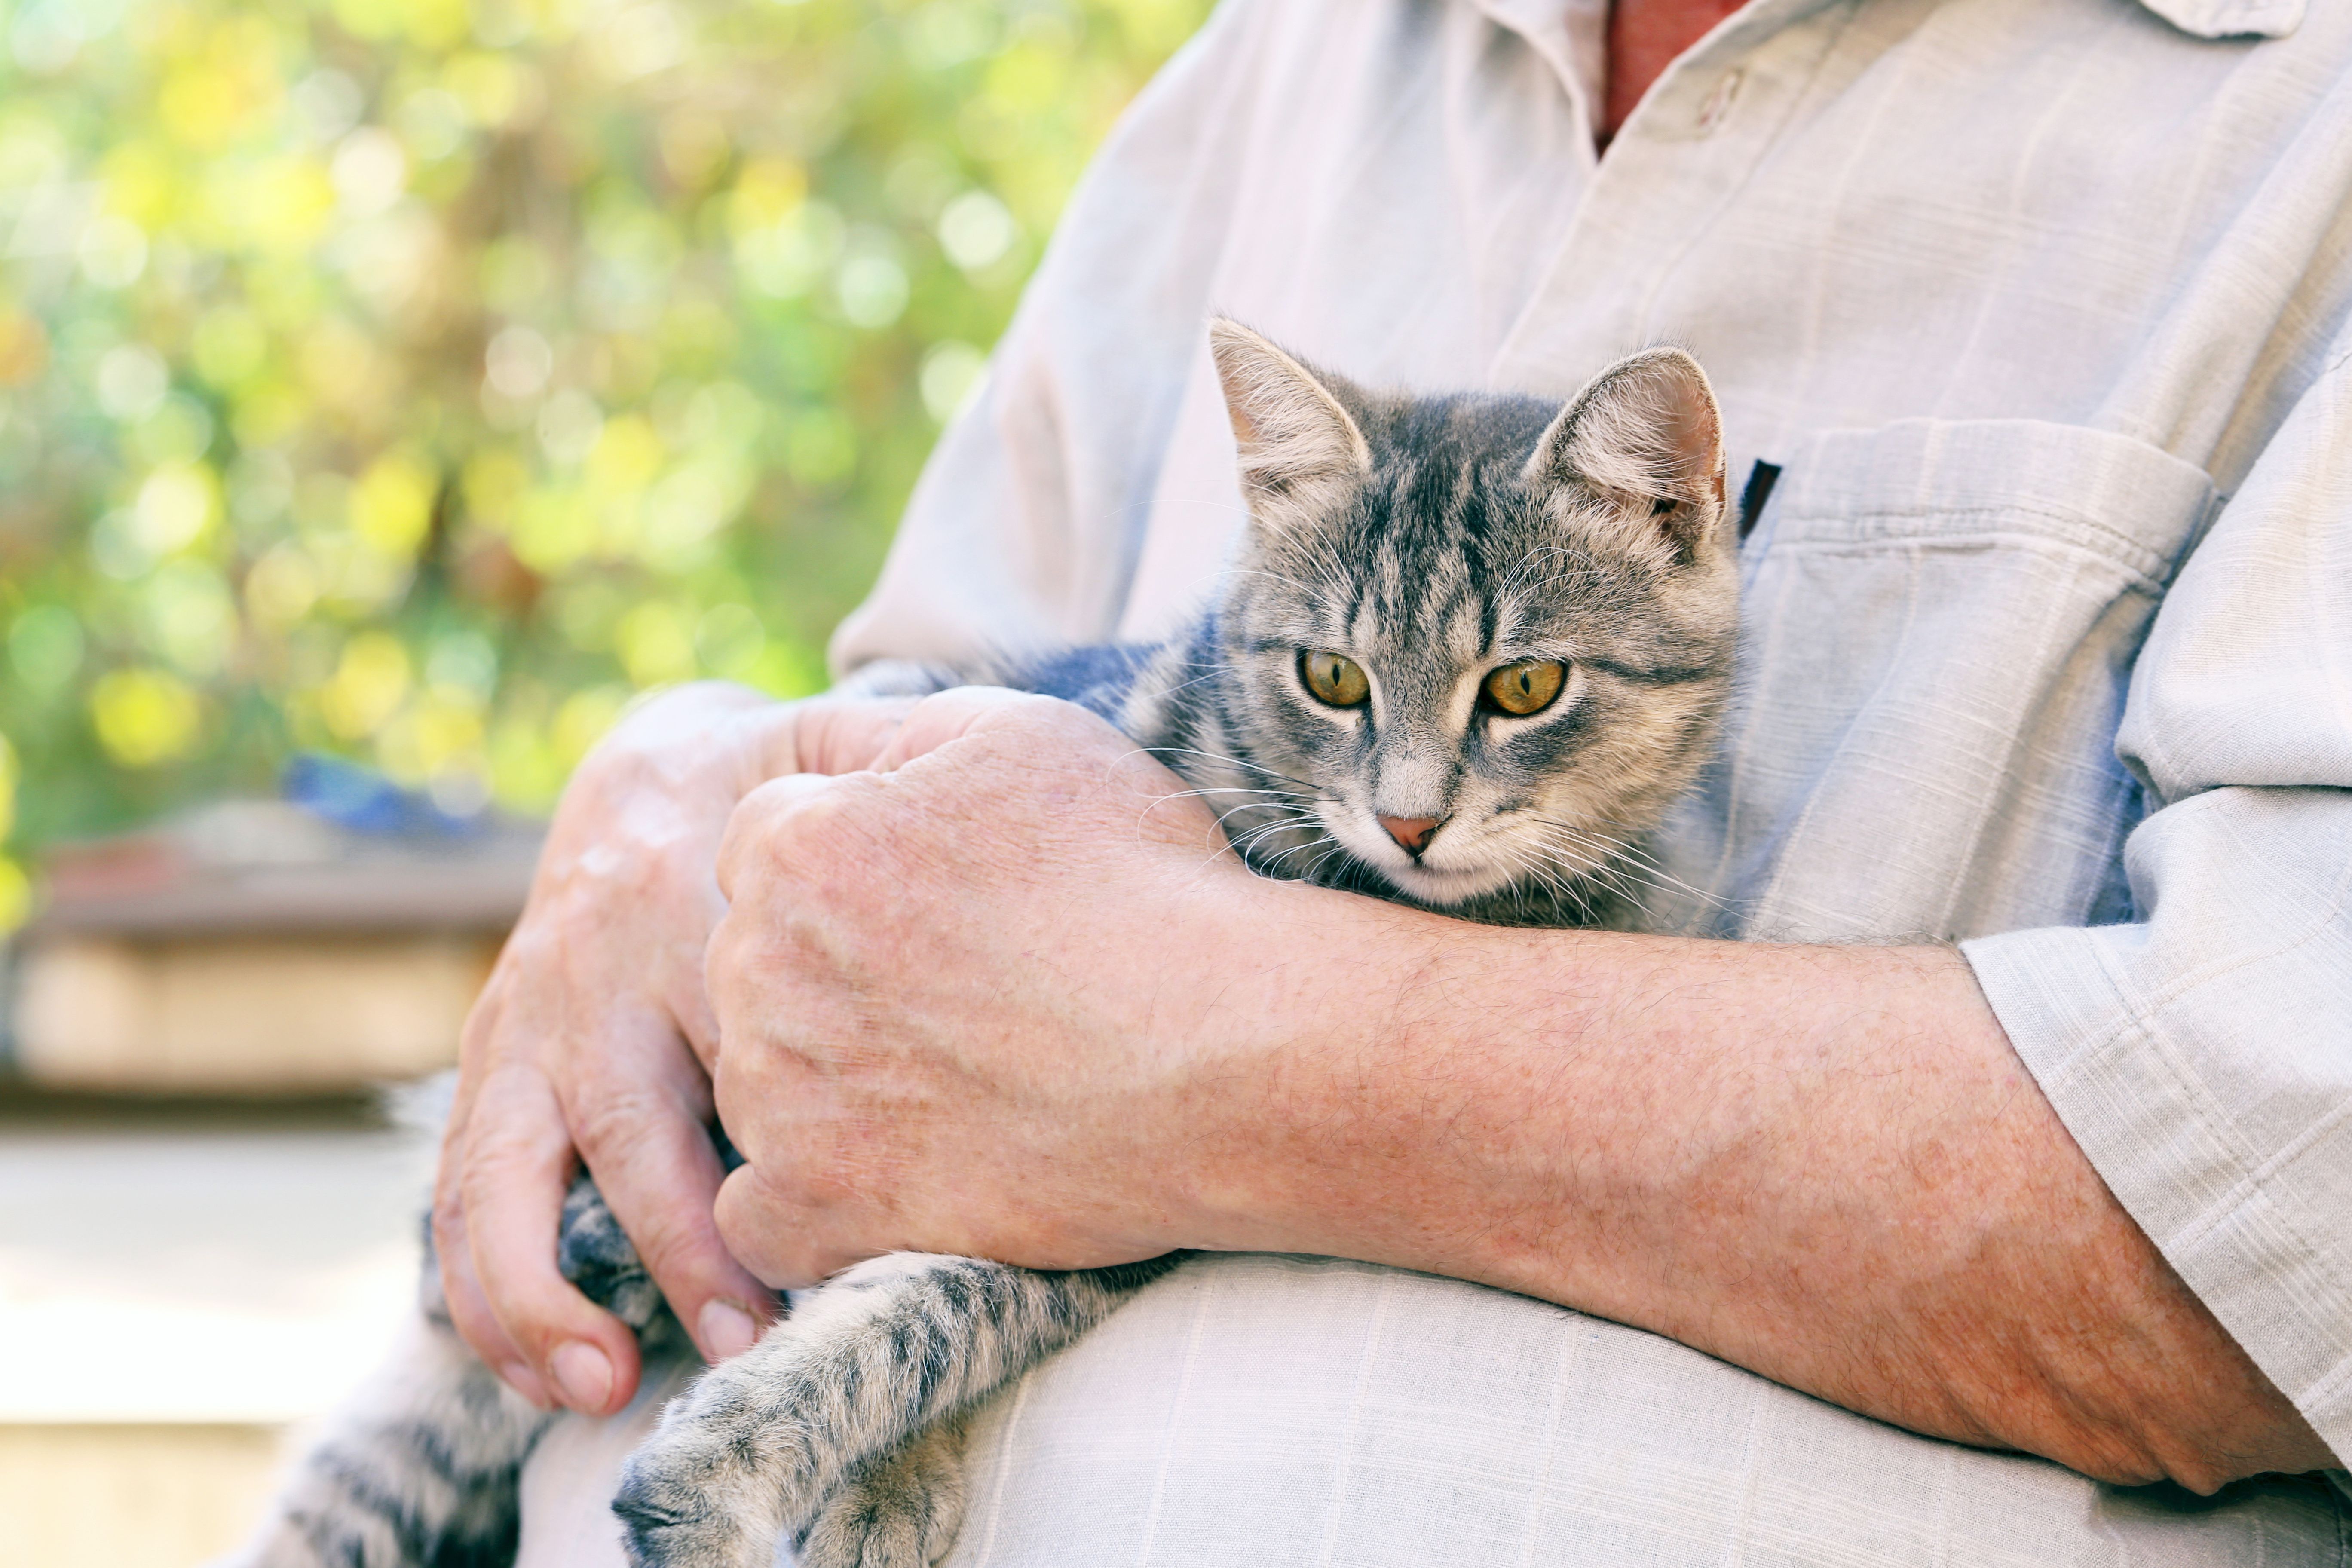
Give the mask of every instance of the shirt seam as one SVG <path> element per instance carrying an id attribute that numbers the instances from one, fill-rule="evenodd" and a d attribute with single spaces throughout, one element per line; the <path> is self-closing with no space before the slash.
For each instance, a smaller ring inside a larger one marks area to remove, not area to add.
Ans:
<path id="1" fill-rule="evenodd" d="M 2087 541 L 2053 532 L 1990 529 L 1964 531 L 1891 531 L 1874 536 L 1798 538 L 1775 541 L 1774 554 L 1824 556 L 1877 553 L 1895 547 L 1927 548 L 1940 551 L 1978 551 L 2023 543 L 2074 555 L 2127 575 L 2121 590 L 2160 599 L 2170 579 L 2147 564 L 2124 558 L 2118 550 L 2105 547 L 2113 538 Z"/>

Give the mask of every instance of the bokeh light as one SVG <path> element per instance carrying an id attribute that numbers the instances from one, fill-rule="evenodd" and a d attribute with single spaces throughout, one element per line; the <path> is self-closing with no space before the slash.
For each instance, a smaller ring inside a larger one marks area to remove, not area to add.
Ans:
<path id="1" fill-rule="evenodd" d="M 870 579 L 922 456 L 967 396 L 1081 164 L 1127 98 L 1203 15 L 1201 0 L 0 0 L 0 931 L 28 909 L 27 853 L 48 839 L 107 829 L 211 793 L 268 788 L 289 754 L 312 748 L 366 761 L 452 809 L 545 809 L 578 757 L 639 690 L 712 674 L 791 695 L 821 683 L 823 637 Z"/>

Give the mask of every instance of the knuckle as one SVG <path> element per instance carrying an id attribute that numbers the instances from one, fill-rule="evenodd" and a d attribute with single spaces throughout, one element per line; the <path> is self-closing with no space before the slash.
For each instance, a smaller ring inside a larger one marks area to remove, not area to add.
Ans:
<path id="1" fill-rule="evenodd" d="M 529 1190 L 532 1178 L 541 1175 L 551 1164 L 560 1170 L 566 1162 L 560 1157 L 553 1159 L 539 1142 L 503 1125 L 484 1131 L 471 1142 L 458 1176 L 461 1199 L 466 1210 L 509 1208 L 520 1194 Z"/>
<path id="2" fill-rule="evenodd" d="M 747 817 L 753 843 L 771 859 L 790 859 L 794 854 L 814 852 L 831 837 L 834 832 L 879 784 L 870 774 L 852 773 L 827 778 L 820 787 L 811 787 L 805 779 L 790 775 L 766 785 L 746 800 L 757 806 Z"/>
<path id="3" fill-rule="evenodd" d="M 525 974 L 546 966 L 549 959 L 562 948 L 551 929 L 558 917 L 543 905 L 526 912 L 502 948 L 497 979 L 505 986 L 515 985 L 517 974 Z"/>
<path id="4" fill-rule="evenodd" d="M 510 1026 L 526 1012 L 549 966 L 549 955 L 553 944 L 544 930 L 545 913 L 530 909 L 502 946 L 488 979 L 467 1014 L 461 1036 L 461 1048 L 489 1051 L 507 1044 L 520 1032 Z"/>
<path id="5" fill-rule="evenodd" d="M 611 1085 L 595 1093 L 575 1095 L 566 1111 L 574 1142 L 591 1163 L 625 1162 L 657 1143 L 683 1118 L 664 1097 L 630 1085 Z"/>
<path id="6" fill-rule="evenodd" d="M 740 914 L 732 910 L 716 925 L 705 951 L 701 986 L 716 1004 L 721 992 L 728 990 L 745 970 L 747 951 L 757 940 L 749 921 Z"/>
<path id="7" fill-rule="evenodd" d="M 780 825 L 768 803 L 754 795 L 736 815 L 723 841 L 720 860 L 731 899 L 740 900 L 746 885 L 759 879 L 784 858 L 778 845 L 786 839 L 786 830 Z"/>
<path id="8" fill-rule="evenodd" d="M 507 1337 L 486 1301 L 466 1287 L 466 1281 L 445 1264 L 443 1277 L 446 1305 L 452 1325 L 460 1336 L 483 1360 L 496 1362 L 508 1353 L 502 1342 Z"/>
<path id="9" fill-rule="evenodd" d="M 730 1251 L 754 1278 L 771 1289 L 803 1289 L 817 1282 L 823 1276 L 810 1271 L 808 1248 L 793 1229 L 763 1223 L 763 1216 L 744 1206 L 722 1205 L 719 1211 L 719 1231 Z"/>

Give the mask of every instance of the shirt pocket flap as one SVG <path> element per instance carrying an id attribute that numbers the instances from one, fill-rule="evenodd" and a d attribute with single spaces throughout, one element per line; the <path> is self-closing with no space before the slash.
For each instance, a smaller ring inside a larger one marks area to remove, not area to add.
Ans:
<path id="1" fill-rule="evenodd" d="M 2203 471 L 2151 446 L 2108 432 L 2029 420 L 1912 421 L 1874 430 L 1822 432 L 1791 452 L 1747 553 L 1740 688 L 1719 759 L 1663 836 L 1654 913 L 1660 927 L 1783 940 L 1953 939 L 2002 929 L 2127 919 L 2119 847 L 2139 812 L 2137 789 L 2113 751 L 2132 663 L 2168 580 L 2215 511 L 2215 489 Z"/>

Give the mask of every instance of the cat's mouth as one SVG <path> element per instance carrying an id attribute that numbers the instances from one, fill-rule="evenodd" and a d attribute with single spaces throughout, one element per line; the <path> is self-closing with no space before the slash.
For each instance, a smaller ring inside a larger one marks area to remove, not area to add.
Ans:
<path id="1" fill-rule="evenodd" d="M 1498 892 L 1512 880 L 1507 869 L 1493 868 L 1478 870 L 1462 870 L 1433 867 L 1425 861 L 1403 867 L 1381 866 L 1376 868 L 1402 892 L 1421 903 L 1442 909 Z"/>
<path id="2" fill-rule="evenodd" d="M 1512 868 L 1479 852 L 1478 835 L 1457 822 L 1441 827 L 1419 855 L 1406 851 L 1385 830 L 1350 810 L 1343 816 L 1326 813 L 1325 827 L 1351 857 L 1415 902 L 1441 909 L 1502 891 L 1514 880 Z"/>

